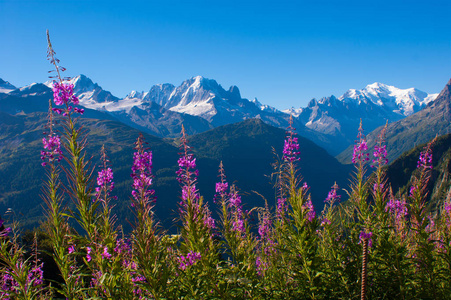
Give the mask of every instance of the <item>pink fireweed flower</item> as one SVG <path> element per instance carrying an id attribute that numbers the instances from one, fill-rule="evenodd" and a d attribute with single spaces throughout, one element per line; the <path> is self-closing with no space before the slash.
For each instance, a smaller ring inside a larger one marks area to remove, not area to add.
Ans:
<path id="1" fill-rule="evenodd" d="M 182 198 L 183 202 L 194 201 L 191 203 L 195 206 L 198 206 L 197 201 L 201 198 L 195 185 L 197 181 L 198 171 L 196 168 L 196 160 L 193 155 L 189 153 L 190 147 L 189 147 L 185 132 L 184 127 L 182 127 L 182 133 L 180 149 L 181 149 L 180 157 L 178 160 L 178 164 L 179 168 L 176 172 L 178 182 L 182 185 Z"/>
<path id="2" fill-rule="evenodd" d="M 225 174 L 222 161 L 221 160 L 219 167 L 219 173 L 218 177 L 220 177 L 220 182 L 217 182 L 215 188 L 215 194 L 213 200 L 214 203 L 218 203 L 216 202 L 221 199 L 223 200 L 228 196 L 227 191 L 229 187 Z"/>
<path id="3" fill-rule="evenodd" d="M 325 226 L 326 224 L 330 225 L 331 223 L 331 221 L 329 219 L 325 218 L 323 220 L 322 218 L 321 225 L 321 226 Z"/>
<path id="4" fill-rule="evenodd" d="M 242 213 L 241 210 L 239 214 L 238 215 L 237 213 L 237 218 L 233 221 L 232 226 L 232 230 L 239 233 L 244 234 L 245 230 L 245 226 L 244 222 L 242 218 Z M 238 216 L 239 215 L 239 218 Z"/>
<path id="5" fill-rule="evenodd" d="M 131 176 L 133 179 L 133 188 L 132 195 L 135 201 L 148 201 L 154 194 L 154 190 L 148 188 L 152 185 L 153 174 L 152 176 L 152 151 L 145 151 L 143 147 L 142 142 L 143 137 L 141 135 L 136 142 L 136 148 L 134 148 L 138 151 L 134 153 L 132 172 Z"/>
<path id="6" fill-rule="evenodd" d="M 316 213 L 314 209 L 313 203 L 312 203 L 311 199 L 308 199 L 302 206 L 303 210 L 307 212 L 305 216 L 305 217 L 309 223 L 311 222 L 315 219 Z"/>
<path id="7" fill-rule="evenodd" d="M 11 231 L 11 228 L 10 227 L 6 228 L 3 226 L 4 222 L 4 220 L 0 219 L 0 238 L 3 237 L 7 236 Z"/>
<path id="8" fill-rule="evenodd" d="M 374 156 L 372 167 L 381 167 L 387 164 L 388 164 L 387 153 L 385 142 L 385 136 L 387 128 L 387 124 L 381 131 L 377 139 L 376 144 L 374 147 L 373 158 Z"/>
<path id="9" fill-rule="evenodd" d="M 385 211 L 389 212 L 398 218 L 399 217 L 406 217 L 408 214 L 407 204 L 405 200 L 401 201 L 393 198 L 391 198 L 387 204 L 385 210 Z"/>
<path id="10" fill-rule="evenodd" d="M 219 182 L 217 183 L 216 184 L 216 190 L 215 188 L 216 193 L 221 194 L 219 195 L 225 194 L 228 188 L 228 183 L 226 182 Z"/>
<path id="11" fill-rule="evenodd" d="M 360 140 L 355 146 L 354 144 L 354 148 L 352 162 L 355 164 L 362 162 L 362 163 L 369 160 L 369 153 L 366 153 L 364 152 L 368 150 L 368 147 L 366 141 L 367 140 Z"/>
<path id="12" fill-rule="evenodd" d="M 103 186 L 104 184 L 111 183 L 113 179 L 113 173 L 111 169 L 112 168 L 108 168 L 98 172 L 97 183 L 99 186 Z"/>
<path id="13" fill-rule="evenodd" d="M 113 175 L 113 173 L 112 169 L 108 167 L 107 169 L 104 169 L 98 172 L 97 181 L 98 187 L 96 187 L 97 196 L 99 196 L 101 190 L 104 188 L 104 190 L 109 191 L 111 192 L 114 188 Z"/>
<path id="14" fill-rule="evenodd" d="M 186 268 L 193 265 L 197 262 L 201 260 L 202 256 L 201 256 L 200 252 L 196 252 L 190 251 L 185 258 L 183 255 L 178 258 L 179 264 L 179 269 L 182 270 L 186 270 Z"/>
<path id="15" fill-rule="evenodd" d="M 268 263 L 264 261 L 261 257 L 258 256 L 256 259 L 256 266 L 257 274 L 260 276 L 264 276 L 264 274 L 267 269 L 269 265 Z"/>
<path id="16" fill-rule="evenodd" d="M 360 124 L 358 131 L 359 132 L 357 136 L 358 140 L 354 146 L 352 162 L 355 164 L 361 165 L 365 163 L 367 161 L 369 161 L 369 153 L 365 153 L 368 149 L 368 148 L 365 136 L 363 133 L 362 121 Z"/>
<path id="17" fill-rule="evenodd" d="M 244 214 L 242 210 L 241 199 L 241 197 L 239 196 L 237 191 L 233 188 L 230 195 L 229 201 L 229 205 L 228 205 L 231 209 L 231 215 L 233 220 L 232 223 L 232 230 L 236 232 L 236 233 L 240 235 L 244 235 L 245 231 L 245 227 Z"/>
<path id="18" fill-rule="evenodd" d="M 106 245 L 103 250 L 102 257 L 105 259 L 111 259 L 112 255 L 108 252 L 108 248 Z"/>
<path id="19" fill-rule="evenodd" d="M 268 214 L 266 212 L 263 216 L 261 221 L 259 225 L 258 232 L 260 236 L 261 239 L 265 239 L 269 238 L 270 229 L 271 225 L 271 221 Z"/>
<path id="20" fill-rule="evenodd" d="M 375 159 L 373 159 L 373 166 L 381 165 L 382 166 L 388 164 L 388 159 L 386 158 L 387 154 L 386 145 L 381 146 L 377 145 L 374 148 L 374 150 L 373 155 Z"/>
<path id="21" fill-rule="evenodd" d="M 207 206 L 206 208 L 205 206 L 205 211 L 203 217 L 203 221 L 205 226 L 211 231 L 211 230 L 216 228 L 215 221 L 211 216 L 211 213 Z"/>
<path id="22" fill-rule="evenodd" d="M 327 203 L 328 203 L 332 206 L 335 202 L 339 202 L 341 197 L 341 196 L 337 194 L 337 192 L 338 188 L 339 188 L 337 184 L 335 183 L 332 187 L 328 194 L 328 195 L 324 202 Z"/>
<path id="23" fill-rule="evenodd" d="M 44 166 L 49 162 L 57 161 L 61 161 L 62 157 L 61 144 L 60 138 L 58 135 L 54 134 L 49 134 L 47 137 L 42 139 L 44 150 L 41 151 L 41 154 L 42 166 Z"/>
<path id="24" fill-rule="evenodd" d="M 33 282 L 32 286 L 33 285 L 35 287 L 43 284 L 44 282 L 44 276 L 42 268 L 43 267 L 43 263 L 36 265 L 32 268 L 28 274 L 27 278 L 27 282 L 29 283 Z"/>
<path id="25" fill-rule="evenodd" d="M 85 110 L 81 108 L 74 107 L 74 111 L 75 113 L 79 113 L 79 114 L 83 115 Z"/>
<path id="26" fill-rule="evenodd" d="M 276 214 L 278 219 L 280 219 L 286 214 L 287 210 L 287 205 L 286 198 L 285 198 L 282 197 L 277 199 L 277 203 Z"/>
<path id="27" fill-rule="evenodd" d="M 420 153 L 419 159 L 417 163 L 417 168 L 431 169 L 432 167 L 432 150 L 430 146 L 428 144 L 428 146 L 424 151 Z"/>
<path id="28" fill-rule="evenodd" d="M 53 91 L 54 99 L 54 103 L 59 106 L 59 105 L 70 104 L 78 105 L 79 104 L 79 100 L 78 99 L 74 94 L 73 90 L 74 86 L 73 85 L 68 83 L 64 83 L 54 82 L 52 87 Z"/>
<path id="29" fill-rule="evenodd" d="M 299 148 L 298 138 L 296 136 L 295 129 L 292 125 L 293 121 L 291 115 L 290 117 L 289 124 L 285 141 L 284 142 L 283 155 L 283 159 L 287 162 L 293 163 L 294 162 L 300 160 L 298 156 L 300 155 Z"/>
<path id="30" fill-rule="evenodd" d="M 389 202 L 386 204 L 385 211 L 390 213 L 394 221 L 395 228 L 399 231 L 402 231 L 404 222 L 406 221 L 408 215 L 408 211 L 407 204 L 405 200 L 398 200 L 391 196 Z"/>
<path id="31" fill-rule="evenodd" d="M 72 246 L 69 246 L 68 251 L 69 254 L 71 254 L 75 252 L 75 249 L 74 245 L 70 245 Z"/>
<path id="32" fill-rule="evenodd" d="M 229 201 L 229 206 L 232 207 L 241 207 L 241 195 L 240 197 L 236 191 L 232 193 L 231 193 Z"/>
<path id="33" fill-rule="evenodd" d="M 86 247 L 87 253 L 86 257 L 88 262 L 90 262 L 92 259 L 91 255 L 90 255 L 92 251 L 92 248 L 88 247 Z"/>
<path id="34" fill-rule="evenodd" d="M 359 243 L 366 239 L 368 240 L 368 247 L 371 248 L 372 246 L 372 237 L 373 233 L 372 232 L 368 232 L 368 233 L 364 231 L 361 231 L 360 236 L 359 234 L 359 238 L 360 242 Z"/>
<path id="35" fill-rule="evenodd" d="M 195 200 L 199 200 L 200 195 L 197 192 L 196 185 L 194 184 L 191 186 L 186 186 L 186 185 L 182 187 L 182 198 L 185 202 L 186 201 L 190 198 L 190 199 L 194 198 Z"/>

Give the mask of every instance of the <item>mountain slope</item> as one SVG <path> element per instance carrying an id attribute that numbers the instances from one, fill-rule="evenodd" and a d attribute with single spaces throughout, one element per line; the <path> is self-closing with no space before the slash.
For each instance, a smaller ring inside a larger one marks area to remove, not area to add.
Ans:
<path id="1" fill-rule="evenodd" d="M 393 160 L 398 157 L 404 152 L 418 145 L 426 142 L 437 135 L 443 135 L 451 132 L 451 78 L 444 88 L 434 101 L 430 102 L 424 109 L 401 120 L 388 124 L 386 136 L 388 156 L 389 160 Z M 337 157 L 341 162 L 350 163 L 352 156 L 352 145 Z M 367 138 L 369 147 L 374 146 L 376 138 L 382 128 L 380 127 L 368 134 Z M 367 126 L 363 123 L 364 128 Z"/>
<path id="2" fill-rule="evenodd" d="M 207 169 L 211 173 L 205 178 L 211 178 L 211 185 L 217 178 L 218 161 L 223 161 L 227 177 L 230 182 L 236 181 L 239 188 L 248 192 L 254 190 L 266 196 L 270 205 L 274 204 L 274 190 L 270 183 L 270 176 L 273 171 L 271 164 L 275 161 L 273 147 L 277 154 L 281 155 L 286 134 L 284 130 L 270 126 L 258 119 L 251 119 L 240 123 L 222 126 L 204 133 L 198 134 L 190 138 L 191 144 L 198 154 L 200 159 L 208 157 L 216 162 Z M 299 136 L 301 159 L 299 165 L 303 179 L 311 188 L 312 198 L 316 209 L 321 210 L 328 191 L 335 181 L 344 188 L 348 183 L 348 176 L 351 171 L 350 167 L 342 165 L 324 150 L 308 139 Z M 247 203 L 257 206 L 263 206 L 263 200 L 256 194 L 248 196 Z"/>
<path id="3" fill-rule="evenodd" d="M 429 198 L 433 204 L 437 204 L 441 200 L 445 198 L 451 186 L 451 134 L 445 134 L 447 135 L 440 136 L 432 146 L 432 165 L 433 167 L 430 180 L 427 189 L 429 194 Z M 422 144 L 404 153 L 391 164 L 387 168 L 387 175 L 394 191 L 406 192 L 409 186 L 411 177 L 415 171 L 417 166 L 417 162 L 420 154 L 426 144 Z"/>

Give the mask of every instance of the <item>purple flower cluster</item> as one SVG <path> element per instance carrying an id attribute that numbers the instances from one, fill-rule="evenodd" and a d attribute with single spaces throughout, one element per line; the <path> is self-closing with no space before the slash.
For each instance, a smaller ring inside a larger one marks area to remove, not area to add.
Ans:
<path id="1" fill-rule="evenodd" d="M 369 161 L 369 153 L 366 153 L 364 152 L 368 150 L 368 147 L 366 142 L 367 141 L 363 139 L 360 141 L 355 145 L 354 146 L 352 162 L 355 164 L 362 163 Z"/>
<path id="2" fill-rule="evenodd" d="M 376 145 L 374 148 L 373 156 L 374 156 L 373 162 L 374 166 L 378 166 L 376 165 L 382 166 L 388 164 L 388 159 L 386 158 L 387 154 L 386 145 L 380 146 L 381 145 Z"/>
<path id="3" fill-rule="evenodd" d="M 365 136 L 363 132 L 362 122 L 360 120 L 360 126 L 359 126 L 357 138 L 358 140 L 354 146 L 352 162 L 355 164 L 357 164 L 361 165 L 368 161 L 369 161 L 369 153 L 365 153 L 368 149 L 368 148 Z"/>
<path id="4" fill-rule="evenodd" d="M 226 182 L 219 182 L 217 183 L 216 184 L 216 190 L 215 188 L 216 193 L 220 194 L 221 196 L 225 194 L 228 188 L 228 183 Z"/>
<path id="5" fill-rule="evenodd" d="M 211 214 L 210 210 L 206 207 L 203 216 L 203 221 L 206 228 L 211 231 L 211 230 L 216 228 L 215 221 L 211 216 Z"/>
<path id="6" fill-rule="evenodd" d="M 420 154 L 419 159 L 417 163 L 417 168 L 431 169 L 432 167 L 432 150 L 429 144 L 426 149 L 422 152 Z"/>
<path id="7" fill-rule="evenodd" d="M 97 181 L 98 188 L 97 186 L 96 188 L 97 196 L 101 195 L 100 194 L 100 192 L 103 188 L 105 191 L 109 191 L 111 192 L 114 188 L 113 176 L 113 172 L 111 168 L 107 168 L 102 170 L 98 172 Z"/>
<path id="8" fill-rule="evenodd" d="M 106 245 L 103 249 L 102 256 L 102 258 L 107 259 L 108 259 L 108 260 L 112 258 L 112 255 L 108 252 L 108 248 Z"/>
<path id="9" fill-rule="evenodd" d="M 73 104 L 78 106 L 79 102 L 78 98 L 74 95 L 73 90 L 74 86 L 72 84 L 68 84 L 56 82 L 53 83 L 53 88 L 54 102 L 56 105 Z"/>
<path id="10" fill-rule="evenodd" d="M 113 172 L 111 168 L 107 168 L 98 172 L 97 183 L 99 186 L 103 186 L 107 184 L 111 183 L 111 188 L 112 190 L 114 185 L 113 180 Z"/>
<path id="11" fill-rule="evenodd" d="M 389 212 L 393 215 L 398 219 L 407 217 L 408 213 L 407 204 L 405 200 L 401 201 L 394 198 L 390 199 L 386 206 L 385 211 Z"/>
<path id="12" fill-rule="evenodd" d="M 332 187 L 328 194 L 324 202 L 327 203 L 328 203 L 332 206 L 335 202 L 339 202 L 341 197 L 341 196 L 337 194 L 337 192 L 338 188 L 339 188 L 337 184 L 335 183 Z"/>
<path id="13" fill-rule="evenodd" d="M 308 199 L 302 206 L 305 211 L 307 212 L 305 216 L 307 220 L 309 223 L 313 221 L 315 219 L 316 213 L 314 209 L 313 203 L 312 203 L 311 199 Z"/>
<path id="14" fill-rule="evenodd" d="M 238 234 L 242 235 L 245 233 L 245 229 L 244 214 L 242 210 L 241 200 L 241 196 L 239 196 L 237 191 L 233 190 L 230 195 L 229 202 L 229 206 L 232 210 L 232 216 L 233 220 L 232 225 L 232 230 L 236 232 Z"/>
<path id="15" fill-rule="evenodd" d="M 133 292 L 135 295 L 139 296 L 139 299 L 146 299 L 148 298 L 143 298 L 142 293 L 143 295 L 143 290 L 139 287 L 139 283 L 140 284 L 147 282 L 146 278 L 143 276 L 135 272 L 131 280 L 133 284 L 134 287 Z"/>
<path id="16" fill-rule="evenodd" d="M 0 298 L 6 300 L 17 299 L 14 297 L 20 288 L 21 288 L 19 284 L 9 272 L 3 272 L 0 276 Z M 31 287 L 38 287 L 44 284 L 43 272 L 42 267 L 43 267 L 43 263 L 39 264 L 35 264 L 29 271 L 27 275 L 27 279 L 25 285 L 26 290 Z M 19 262 L 16 269 L 22 269 L 24 266 L 24 262 Z"/>
<path id="17" fill-rule="evenodd" d="M 364 231 L 361 231 L 360 236 L 359 234 L 359 238 L 360 242 L 359 243 L 365 240 L 365 239 L 368 240 L 368 245 L 370 249 L 372 246 L 372 237 L 373 233 L 372 232 L 368 232 L 368 233 Z"/>
<path id="18" fill-rule="evenodd" d="M 53 86 L 54 103 L 59 106 L 60 105 L 66 105 L 67 109 L 65 110 L 58 108 L 52 108 L 53 111 L 59 114 L 63 113 L 63 115 L 67 115 L 72 110 L 76 113 L 84 114 L 84 109 L 76 108 L 71 105 L 79 105 L 79 100 L 74 94 L 73 90 L 74 86 L 72 84 L 55 82 L 54 81 Z"/>
<path id="19" fill-rule="evenodd" d="M 258 256 L 256 260 L 256 264 L 257 272 L 260 276 L 264 276 L 264 272 L 267 268 L 269 264 L 268 259 L 273 256 L 276 251 L 276 245 L 275 241 L 271 237 L 271 222 L 269 213 L 265 212 L 261 218 L 259 226 L 258 231 L 260 238 L 260 249 L 263 250 L 262 256 Z"/>
<path id="20" fill-rule="evenodd" d="M 43 267 L 43 263 L 39 264 L 41 265 L 36 265 L 32 268 L 28 274 L 27 278 L 27 282 L 32 283 L 30 282 L 34 282 L 31 284 L 35 287 L 43 284 L 44 282 L 43 278 L 44 278 L 42 267 Z"/>
<path id="21" fill-rule="evenodd" d="M 196 263 L 196 262 L 201 260 L 201 256 L 200 252 L 195 252 L 191 251 L 185 256 L 187 257 L 183 256 L 183 255 L 178 258 L 179 264 L 179 269 L 182 270 L 186 270 L 187 267 L 191 266 Z"/>
<path id="22" fill-rule="evenodd" d="M 9 233 L 10 231 L 11 233 L 11 229 L 9 226 L 8 228 L 4 228 L 3 223 L 4 225 L 4 220 L 0 219 L 0 238 L 3 237 L 7 236 Z"/>
<path id="23" fill-rule="evenodd" d="M 178 160 L 178 164 L 179 168 L 176 172 L 178 182 L 182 185 L 182 198 L 184 201 L 191 200 L 196 200 L 200 197 L 197 190 L 195 185 L 197 178 L 198 174 L 198 170 L 196 168 L 196 159 L 189 152 L 190 147 L 188 146 L 188 142 L 186 138 L 185 132 L 183 127 L 182 131 L 181 146 L 180 146 L 182 151 Z"/>
<path id="24" fill-rule="evenodd" d="M 300 160 L 298 156 L 300 155 L 299 149 L 298 138 L 296 137 L 295 128 L 292 126 L 293 122 L 292 116 L 290 116 L 289 123 L 289 125 L 287 129 L 287 133 L 286 138 L 284 142 L 283 155 L 283 159 L 284 161 L 292 163 L 296 161 Z"/>
<path id="25" fill-rule="evenodd" d="M 180 157 L 178 160 L 178 164 L 179 168 L 176 172 L 178 182 L 181 184 L 182 194 L 182 200 L 179 204 L 179 212 L 181 216 L 192 218 L 194 220 L 198 219 L 203 221 L 203 225 L 209 230 L 215 228 L 214 220 L 211 217 L 211 213 L 206 205 L 203 206 L 199 203 L 200 195 L 196 187 L 198 172 L 196 168 L 196 160 L 191 153 L 189 153 L 190 148 L 187 141 L 185 132 L 183 127 L 182 132 Z M 192 213 L 190 217 L 188 211 Z"/>
<path id="26" fill-rule="evenodd" d="M 86 247 L 87 252 L 86 259 L 87 257 L 87 262 L 90 262 L 92 259 L 91 255 L 92 251 L 92 248 L 90 247 Z"/>
<path id="27" fill-rule="evenodd" d="M 260 276 L 264 276 L 264 273 L 267 269 L 269 265 L 268 263 L 264 261 L 261 257 L 257 257 L 256 260 L 256 266 L 257 274 Z"/>
<path id="28" fill-rule="evenodd" d="M 189 200 L 187 199 L 192 199 L 199 200 L 200 196 L 197 191 L 195 183 L 190 186 L 186 185 L 182 186 L 182 199 L 185 201 Z"/>
<path id="29" fill-rule="evenodd" d="M 300 160 L 298 156 L 299 156 L 300 152 L 296 150 L 299 150 L 298 138 L 292 136 L 293 132 L 290 132 L 291 135 L 287 137 L 287 138 L 284 143 L 283 155 L 283 159 L 286 161 L 292 162 Z"/>
<path id="30" fill-rule="evenodd" d="M 181 183 L 193 182 L 192 175 L 196 176 L 197 178 L 198 174 L 198 170 L 196 168 L 196 159 L 194 158 L 192 154 L 185 153 L 185 155 L 179 158 L 178 161 L 179 170 L 177 171 L 176 172 L 177 176 L 177 180 Z"/>
<path id="31" fill-rule="evenodd" d="M 331 224 L 331 221 L 329 219 L 325 218 L 323 218 L 321 222 L 321 226 L 325 226 L 326 224 L 329 225 Z"/>
<path id="32" fill-rule="evenodd" d="M 271 229 L 271 221 L 268 214 L 266 212 L 263 216 L 261 221 L 259 225 L 258 232 L 260 236 L 260 239 L 268 239 Z"/>
<path id="33" fill-rule="evenodd" d="M 283 218 L 283 215 L 284 217 L 286 213 L 288 208 L 287 207 L 287 203 L 286 198 L 282 197 L 277 199 L 277 204 L 276 213 L 277 217 L 279 220 Z"/>
<path id="34" fill-rule="evenodd" d="M 133 189 L 132 194 L 133 198 L 137 201 L 142 198 L 147 199 L 154 194 L 154 190 L 148 188 L 151 186 L 153 177 L 152 172 L 152 151 L 147 152 L 143 150 L 142 145 L 140 139 L 137 144 L 137 150 L 139 151 L 134 153 L 134 160 L 132 168 L 132 172 L 131 176 L 133 179 Z"/>
<path id="35" fill-rule="evenodd" d="M 48 162 L 52 162 L 55 160 L 59 162 L 62 158 L 61 143 L 60 138 L 58 135 L 54 134 L 50 134 L 47 138 L 43 138 L 42 140 L 44 148 L 45 149 L 41 151 L 41 159 L 43 162 L 41 163 L 43 167 L 47 164 L 46 160 L 50 161 Z"/>

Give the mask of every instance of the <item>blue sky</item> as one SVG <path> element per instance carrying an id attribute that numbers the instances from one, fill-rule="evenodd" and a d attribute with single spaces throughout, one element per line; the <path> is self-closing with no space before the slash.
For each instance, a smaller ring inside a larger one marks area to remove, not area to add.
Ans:
<path id="1" fill-rule="evenodd" d="M 250 99 L 257 97 L 260 102 L 282 109 L 305 106 L 310 99 L 342 94 L 349 88 L 361 88 L 376 81 L 404 88 L 414 87 L 430 93 L 440 91 L 451 77 L 451 1 L 365 1 L 330 1 L 322 0 L 300 1 L 196 1 L 82 1 L 42 1 L 0 0 L 0 77 L 18 86 L 47 81 L 47 72 L 51 67 L 46 60 L 46 43 L 45 30 L 49 29 L 53 45 L 61 62 L 67 69 L 66 76 L 84 74 L 118 97 L 123 97 L 132 90 L 145 91 L 155 84 L 168 82 L 178 85 L 184 80 L 197 75 L 217 80 L 225 89 L 234 84 L 240 88 L 242 96 Z"/>

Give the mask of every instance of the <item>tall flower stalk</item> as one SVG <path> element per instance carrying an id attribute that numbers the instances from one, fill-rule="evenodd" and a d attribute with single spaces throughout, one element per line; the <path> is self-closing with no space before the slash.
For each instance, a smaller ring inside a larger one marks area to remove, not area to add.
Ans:
<path id="1" fill-rule="evenodd" d="M 431 175 L 432 167 L 432 147 L 436 140 L 435 138 L 428 143 L 420 154 L 417 164 L 417 171 L 411 180 L 412 184 L 410 188 L 408 200 L 409 200 L 409 211 L 412 234 L 411 236 L 412 252 L 413 261 L 417 267 L 415 285 L 420 289 L 420 293 L 426 295 L 434 295 L 437 291 L 436 281 L 435 278 L 436 274 L 434 269 L 435 259 L 434 251 L 436 253 L 435 244 L 431 242 L 433 238 L 432 234 L 434 225 L 430 216 L 430 211 L 426 201 L 428 195 L 427 193 L 428 183 Z"/>
<path id="2" fill-rule="evenodd" d="M 132 234 L 132 239 L 138 266 L 137 274 L 140 276 L 140 280 L 135 280 L 135 284 L 140 290 L 145 291 L 157 300 L 166 293 L 169 276 L 169 269 L 164 257 L 168 255 L 167 250 L 167 240 L 163 239 L 164 235 L 159 233 L 157 227 L 154 214 L 155 192 L 151 187 L 153 182 L 152 166 L 152 152 L 144 147 L 145 142 L 142 134 L 136 140 L 131 177 L 133 178 L 132 205 L 135 213 L 136 221 Z"/>
<path id="3" fill-rule="evenodd" d="M 179 168 L 176 174 L 181 187 L 181 200 L 179 204 L 179 214 L 181 222 L 181 234 L 180 232 L 181 243 L 179 259 L 191 252 L 196 253 L 199 263 L 183 270 L 182 274 L 189 284 L 185 288 L 192 297 L 199 297 L 199 293 L 207 287 L 198 287 L 198 285 L 196 277 L 209 277 L 216 276 L 217 270 L 211 268 L 212 264 L 216 266 L 218 259 L 218 255 L 217 244 L 214 240 L 214 232 L 216 229 L 216 224 L 207 205 L 203 200 L 196 186 L 197 182 L 198 171 L 196 167 L 196 160 L 193 155 L 189 145 L 184 127 L 182 127 L 180 150 L 180 157 L 178 161 Z M 221 295 L 221 289 L 209 280 L 207 282 L 211 283 L 207 288 L 212 289 Z"/>

